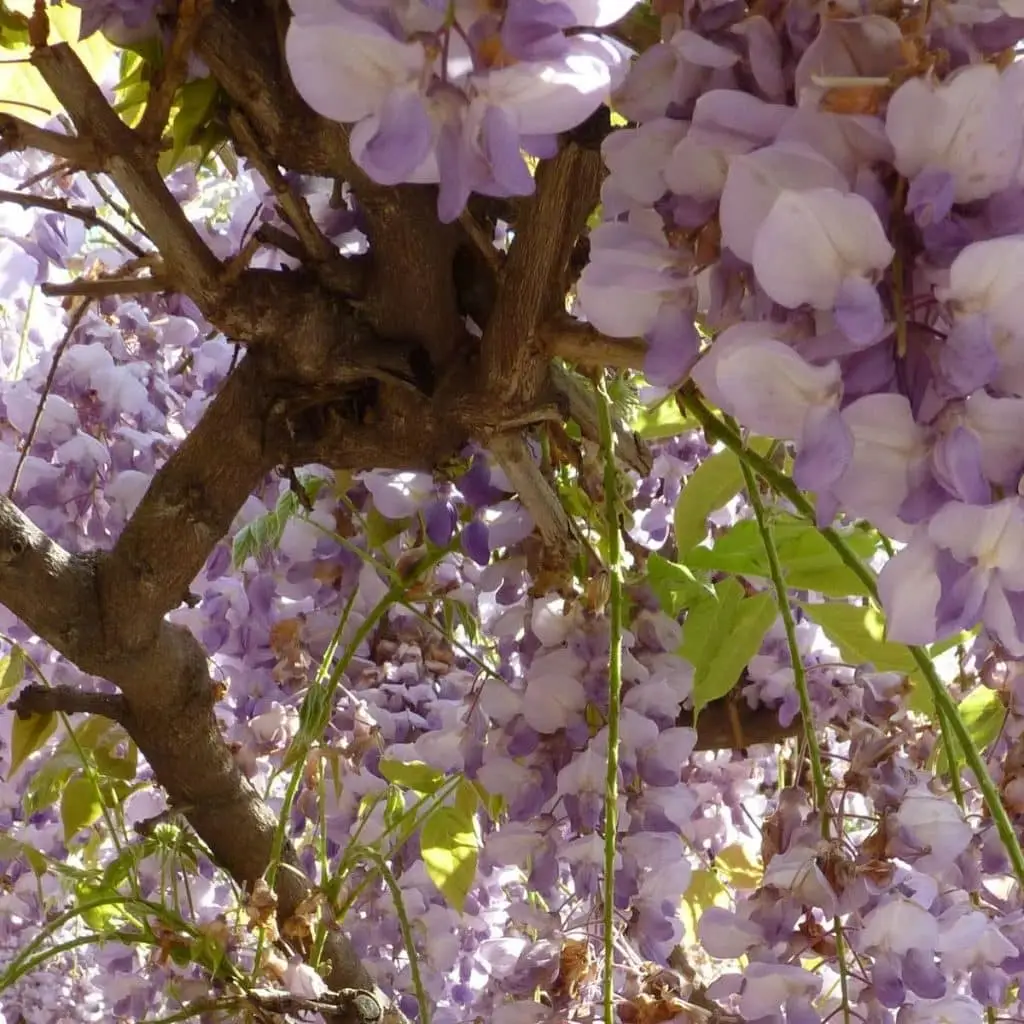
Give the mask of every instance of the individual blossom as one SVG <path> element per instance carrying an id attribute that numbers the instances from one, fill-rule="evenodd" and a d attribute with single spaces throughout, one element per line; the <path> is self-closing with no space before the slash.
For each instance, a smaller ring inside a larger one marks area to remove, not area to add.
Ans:
<path id="1" fill-rule="evenodd" d="M 937 290 L 937 297 L 948 305 L 954 316 L 954 330 L 968 337 L 953 336 L 953 344 L 971 343 L 970 353 L 974 362 L 994 358 L 999 362 L 997 372 L 992 375 L 992 383 L 1006 394 L 1024 394 L 1024 331 L 1021 318 L 1024 308 L 1024 281 L 1021 270 L 1021 260 L 1024 253 L 1024 235 L 978 241 L 965 247 L 950 266 L 948 285 Z M 989 382 L 985 378 L 975 382 L 977 387 Z"/>
<path id="2" fill-rule="evenodd" d="M 803 191 L 787 190 L 780 193 L 758 229 L 752 245 L 752 261 L 757 280 L 769 297 L 790 310 L 806 304 L 817 310 L 834 310 L 842 332 L 856 345 L 867 345 L 878 339 L 884 325 L 884 314 L 874 282 L 891 261 L 895 253 L 873 207 L 864 197 L 831 188 L 809 188 Z"/>
<path id="3" fill-rule="evenodd" d="M 511 0 L 500 24 L 486 8 L 470 4 L 453 5 L 454 24 L 446 22 L 443 11 L 424 4 L 391 11 L 388 18 L 326 0 L 294 0 L 284 51 L 298 93 L 321 115 L 354 126 L 351 133 L 352 156 L 370 177 L 382 184 L 440 182 L 438 213 L 446 223 L 457 217 L 472 192 L 499 196 L 531 194 L 534 182 L 521 152 L 525 149 L 551 156 L 553 137 L 580 124 L 608 97 L 626 69 L 624 49 L 597 35 L 564 32 L 580 25 L 579 16 L 607 25 L 629 10 L 633 2 L 576 5 Z"/>
<path id="4" fill-rule="evenodd" d="M 943 172 L 949 177 L 956 202 L 963 203 L 983 199 L 1009 186 L 1018 172 L 1024 143 L 1024 120 L 1021 116 L 1021 69 L 1012 63 L 1003 73 L 989 63 L 959 68 L 941 82 L 931 75 L 907 79 L 889 100 L 886 117 L 886 130 L 894 150 L 894 162 L 898 172 L 912 179 L 923 172 Z"/>
<path id="5" fill-rule="evenodd" d="M 691 374 L 708 399 L 738 419 L 743 426 L 758 434 L 799 442 L 794 478 L 800 486 L 825 492 L 837 482 L 852 457 L 852 436 L 840 413 L 842 381 L 839 365 L 835 360 L 822 367 L 809 364 L 793 348 L 772 337 L 768 326 L 748 322 L 725 330 L 716 340 Z"/>
<path id="6" fill-rule="evenodd" d="M 878 584 L 888 619 L 888 634 L 899 643 L 929 643 L 982 621 L 1012 654 L 1024 655 L 1024 510 L 1017 496 L 984 507 L 951 501 L 917 530 L 906 547 L 884 566 Z"/>

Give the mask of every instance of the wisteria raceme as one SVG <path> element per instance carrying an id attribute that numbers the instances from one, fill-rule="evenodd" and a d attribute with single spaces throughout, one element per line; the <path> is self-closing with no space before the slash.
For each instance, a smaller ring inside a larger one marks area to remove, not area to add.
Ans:
<path id="1" fill-rule="evenodd" d="M 439 182 L 438 214 L 443 222 L 456 219 L 471 193 L 501 196 L 532 194 L 533 179 L 522 151 L 541 157 L 553 154 L 558 134 L 576 127 L 609 98 L 610 90 L 623 80 L 628 52 L 609 35 L 566 30 L 599 29 L 618 21 L 634 4 L 634 0 L 516 0 L 495 7 L 478 3 L 434 4 L 417 0 L 407 5 L 343 3 L 332 0 L 295 0 L 285 48 L 290 72 L 301 95 L 319 114 L 352 125 L 352 157 L 373 180 L 386 185 L 413 182 Z"/>
<path id="2" fill-rule="evenodd" d="M 673 606 L 655 580 L 655 557 L 684 558 L 676 512 L 688 486 L 722 451 L 686 423 L 628 483 L 630 569 L 620 718 L 614 937 L 604 935 L 610 621 L 602 601 L 538 590 L 530 544 L 535 524 L 495 459 L 473 444 L 449 476 L 381 468 L 350 475 L 304 466 L 312 510 L 291 515 L 269 545 L 252 540 L 294 491 L 278 473 L 251 496 L 171 617 L 203 643 L 219 687 L 216 718 L 238 766 L 268 803 L 375 979 L 412 1020 L 514 1024 L 591 1019 L 599 1012 L 597 950 L 615 941 L 618 1020 L 646 1024 L 726 1013 L 755 1024 L 982 1022 L 1022 1017 L 1024 905 L 999 833 L 970 773 L 954 766 L 962 800 L 940 781 L 951 742 L 931 725 L 916 671 L 872 634 L 862 650 L 836 625 L 865 609 L 815 585 L 792 584 L 792 638 L 782 617 L 764 626 L 733 697 L 790 727 L 803 713 L 797 680 L 805 682 L 831 803 L 824 815 L 800 746 L 698 750 L 704 668 L 690 663 L 701 626 L 695 605 Z M 354 160 L 378 184 L 439 183 L 439 219 L 456 220 L 471 196 L 529 196 L 532 164 L 606 100 L 630 122 L 606 138 L 602 211 L 571 306 L 605 335 L 648 339 L 645 381 L 660 396 L 687 381 L 745 431 L 789 446 L 792 481 L 815 497 L 818 525 L 864 521 L 898 546 L 878 580 L 891 642 L 930 644 L 982 625 L 949 672 L 1017 832 L 1024 819 L 1024 530 L 1024 299 L 1024 79 L 1011 53 L 1024 31 L 1014 3 L 935 2 L 929 6 L 703 3 L 661 6 L 662 40 L 630 60 L 614 29 L 634 1 L 514 0 L 502 4 L 293 0 L 285 54 L 297 90 L 317 113 L 350 126 Z M 61 730 L 16 770 L 10 725 L 0 742 L 0 1022 L 139 1020 L 177 1013 L 213 990 L 210 949 L 244 974 L 254 967 L 265 892 L 238 893 L 167 811 L 161 792 L 118 726 L 90 740 L 116 813 L 69 820 L 67 793 L 86 780 Z M 104 298 L 83 315 L 47 384 L 66 317 L 32 295 L 41 282 L 125 260 L 75 219 L 1 204 L 0 481 L 39 528 L 72 552 L 110 548 L 158 471 L 201 417 L 238 355 L 185 297 Z M 168 183 L 216 257 L 230 260 L 256 223 L 284 230 L 273 185 L 244 163 L 229 183 L 179 170 Z M 332 201 L 332 180 L 292 176 L 322 234 L 345 256 L 366 252 L 357 205 Z M 159 4 L 80 0 L 83 36 L 99 30 L 125 46 L 155 31 Z M 0 631 L 52 683 L 105 691 L 3 610 Z M 456 897 L 438 882 L 436 824 L 466 818 L 478 851 Z M 58 914 L 112 888 L 166 909 L 144 941 L 121 918 Z M 262 979 L 299 998 L 319 997 L 325 982 L 309 964 L 263 949 Z M 709 552 L 756 521 L 738 486 L 700 518 Z M 57 194 L 32 152 L 0 156 L 1 187 Z M 764 567 L 711 569 L 697 585 L 735 583 L 738 601 L 768 597 Z M 378 614 L 396 570 L 436 555 L 424 585 Z M 310 736 L 310 696 L 327 677 L 336 685 L 324 728 Z M 65 194 L 92 207 L 106 203 L 89 176 L 73 175 Z M 54 953 L 28 973 L 10 971 L 35 938 Z M 295 267 L 296 257 L 267 246 L 253 258 L 259 268 Z M 780 536 L 795 507 L 772 506 Z"/>

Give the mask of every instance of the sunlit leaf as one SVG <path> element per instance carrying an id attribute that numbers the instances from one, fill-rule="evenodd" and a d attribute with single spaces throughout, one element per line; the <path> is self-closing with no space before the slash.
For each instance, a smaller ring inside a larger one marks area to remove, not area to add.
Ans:
<path id="1" fill-rule="evenodd" d="M 23 680 L 25 673 L 25 654 L 21 647 L 14 645 L 9 654 L 0 659 L 0 703 L 6 702 L 15 689 Z"/>
<path id="2" fill-rule="evenodd" d="M 762 884 L 763 868 L 757 860 L 752 858 L 745 847 L 737 843 L 726 847 L 715 856 L 714 861 L 715 868 L 719 876 L 726 878 L 731 885 L 738 889 L 751 890 L 756 889 Z"/>
<path id="3" fill-rule="evenodd" d="M 170 131 L 172 142 L 171 150 L 161 155 L 158 163 L 162 175 L 168 175 L 179 165 L 186 150 L 197 138 L 213 110 L 219 87 L 216 80 L 211 76 L 185 83 L 178 92 L 176 108 L 172 116 Z"/>
<path id="4" fill-rule="evenodd" d="M 710 597 L 714 598 L 714 588 L 704 579 L 687 566 L 670 561 L 655 553 L 648 557 L 644 580 L 658 599 L 663 611 L 673 617 L 702 598 Z"/>
<path id="5" fill-rule="evenodd" d="M 32 814 L 41 809 L 56 804 L 60 794 L 70 777 L 82 768 L 81 759 L 73 749 L 58 750 L 34 771 L 26 786 L 23 801 L 26 813 Z"/>
<path id="6" fill-rule="evenodd" d="M 11 114 L 37 125 L 43 125 L 63 109 L 40 75 L 29 63 L 19 64 L 0 64 L 0 111 Z M 103 80 L 116 58 L 115 48 L 98 32 L 85 41 L 79 41 L 80 10 L 70 4 L 57 7 L 47 6 L 47 12 L 51 29 L 49 43 L 68 42 L 76 52 L 94 79 Z M 6 10 L 9 15 L 32 15 L 33 0 L 6 0 Z M 12 57 L 28 52 L 27 35 L 17 49 L 8 50 Z"/>
<path id="7" fill-rule="evenodd" d="M 707 519 L 710 514 L 724 507 L 742 488 L 744 483 L 740 460 L 734 452 L 726 450 L 707 458 L 684 483 L 674 513 L 674 535 L 678 553 L 683 556 L 703 540 L 707 533 Z M 750 447 L 760 454 L 766 454 L 774 442 L 764 438 L 751 438 Z"/>
<path id="8" fill-rule="evenodd" d="M 693 702 L 697 712 L 710 702 L 727 694 L 737 684 L 746 665 L 759 650 L 765 634 L 775 620 L 777 610 L 774 597 L 766 592 L 746 597 L 740 584 L 728 578 L 717 586 L 715 599 L 702 600 L 689 611 L 684 624 L 684 641 L 680 652 L 694 667 Z"/>
<path id="9" fill-rule="evenodd" d="M 843 561 L 835 550 L 813 524 L 794 516 L 782 515 L 772 522 L 772 532 L 787 585 L 796 589 L 811 590 L 833 597 L 864 596 L 868 593 L 867 587 Z M 735 525 L 718 537 L 713 547 L 695 547 L 686 556 L 686 563 L 692 568 L 708 571 L 717 571 L 769 579 L 770 572 L 759 528 L 755 522 L 747 520 Z M 871 535 L 860 531 L 849 531 L 844 538 L 848 546 L 864 560 L 875 552 L 875 540 Z"/>
<path id="10" fill-rule="evenodd" d="M 699 869 L 692 872 L 690 885 L 681 902 L 680 909 L 680 916 L 684 929 L 683 945 L 688 948 L 697 945 L 697 925 L 705 910 L 713 906 L 730 907 L 730 897 L 722 883 L 714 872 L 708 869 Z"/>
<path id="11" fill-rule="evenodd" d="M 998 692 L 980 684 L 958 704 L 958 711 L 970 737 L 974 749 L 981 753 L 996 739 L 1003 727 L 1007 714 L 1007 709 Z M 930 763 L 933 770 L 947 771 L 948 767 L 944 738 L 940 736 Z M 964 753 L 955 743 L 954 768 L 962 767 L 967 761 Z"/>
<path id="12" fill-rule="evenodd" d="M 48 864 L 46 857 L 33 847 L 26 843 L 0 832 L 0 861 L 15 861 L 23 857 L 36 875 L 41 877 L 47 872 Z"/>
<path id="13" fill-rule="evenodd" d="M 422 826 L 420 841 L 421 853 L 428 875 L 444 896 L 451 907 L 461 912 L 467 895 L 475 880 L 478 857 L 481 845 L 475 818 L 455 807 L 443 806 L 433 810 Z"/>
<path id="14" fill-rule="evenodd" d="M 649 408 L 641 408 L 630 423 L 631 428 L 645 440 L 651 441 L 674 437 L 695 426 L 694 422 L 681 412 L 676 402 L 670 398 Z"/>
<path id="15" fill-rule="evenodd" d="M 81 830 L 87 828 L 97 821 L 102 816 L 102 803 L 96 786 L 92 780 L 83 776 L 79 776 L 69 781 L 63 791 L 60 804 L 60 814 L 66 843 Z"/>
<path id="16" fill-rule="evenodd" d="M 55 731 L 58 719 L 52 714 L 32 714 L 25 718 L 15 714 L 12 719 L 10 747 L 10 767 L 9 774 L 13 775 L 30 756 L 42 747 Z"/>

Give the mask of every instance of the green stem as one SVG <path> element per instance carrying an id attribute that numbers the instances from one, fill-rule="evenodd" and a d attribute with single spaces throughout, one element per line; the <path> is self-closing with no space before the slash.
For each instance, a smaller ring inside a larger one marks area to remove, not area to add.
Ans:
<path id="1" fill-rule="evenodd" d="M 431 1014 L 419 967 L 419 958 L 415 947 L 413 931 L 404 903 L 401 889 L 383 857 L 377 851 L 365 847 L 361 852 L 363 856 L 372 863 L 383 878 L 392 896 L 410 963 L 413 985 L 419 1005 L 419 1020 L 424 1024 L 430 1024 Z"/>
<path id="2" fill-rule="evenodd" d="M 776 596 L 776 600 L 786 637 L 800 705 L 804 735 L 808 746 L 815 789 L 815 805 L 819 808 L 823 838 L 829 838 L 831 813 L 827 788 L 818 740 L 813 723 L 813 715 L 802 658 L 797 639 L 794 619 L 777 550 L 754 473 L 744 461 L 740 466 L 766 554 L 770 576 Z"/>
<path id="3" fill-rule="evenodd" d="M 610 580 L 609 609 L 610 634 L 609 639 L 609 684 L 607 768 L 605 795 L 604 906 L 604 960 L 603 987 L 605 1024 L 615 1024 L 614 961 L 615 904 L 614 895 L 615 861 L 617 850 L 617 823 L 619 728 L 622 675 L 623 598 L 621 560 L 621 538 L 617 507 L 618 475 L 614 457 L 615 439 L 610 401 L 603 376 L 598 382 L 600 439 L 604 458 L 604 494 L 608 552 L 608 569 Z"/>
<path id="4" fill-rule="evenodd" d="M 906 645 L 930 690 L 948 751 L 952 751 L 951 737 L 955 737 L 974 776 L 1020 884 L 1024 886 L 1024 853 L 1009 817 L 979 751 L 975 747 L 956 706 L 939 677 L 927 651 L 919 646 Z M 779 494 L 789 500 L 798 511 L 813 521 L 815 517 L 813 507 L 791 480 L 744 444 L 741 437 L 713 414 L 693 392 L 685 389 L 677 394 L 679 403 L 699 421 L 709 439 L 719 441 L 737 454 L 743 464 L 753 469 Z M 820 532 L 844 562 L 864 585 L 876 607 L 881 610 L 876 577 L 849 546 L 842 535 L 832 528 L 823 528 Z M 958 801 L 963 798 L 959 779 L 954 769 L 951 773 L 951 784 Z"/>

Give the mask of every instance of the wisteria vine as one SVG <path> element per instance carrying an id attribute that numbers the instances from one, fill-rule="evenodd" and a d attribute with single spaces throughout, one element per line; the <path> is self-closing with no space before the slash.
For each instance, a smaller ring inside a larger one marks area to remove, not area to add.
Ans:
<path id="1" fill-rule="evenodd" d="M 632 0 L 294 0 L 279 12 L 289 79 L 316 116 L 347 126 L 354 183 L 277 170 L 275 161 L 221 151 L 212 70 L 181 46 L 171 15 L 203 4 L 76 0 L 83 40 L 101 33 L 116 49 L 106 91 L 145 130 L 133 90 L 161 45 L 181 67 L 181 91 L 152 103 L 177 112 L 165 181 L 199 240 L 224 262 L 297 273 L 312 250 L 319 275 L 373 256 L 372 228 L 357 185 L 435 185 L 437 225 L 466 225 L 488 265 L 503 266 L 543 166 L 605 105 L 615 126 L 600 145 L 607 174 L 564 300 L 566 328 L 604 351 L 643 338 L 643 364 L 615 372 L 558 363 L 580 405 L 532 430 L 528 457 L 561 501 L 578 553 L 572 580 L 547 575 L 537 508 L 486 443 L 470 442 L 435 471 L 282 466 L 251 495 L 168 621 L 189 629 L 205 650 L 217 688 L 216 721 L 233 760 L 276 818 L 271 866 L 261 882 L 241 889 L 164 797 L 106 681 L 86 674 L 3 608 L 0 690 L 0 1022 L 310 1019 L 343 1005 L 324 979 L 325 946 L 341 928 L 395 1014 L 424 1024 L 697 1021 L 763 1024 L 995 1024 L 1024 1016 L 1024 560 L 1024 218 L 1024 13 L 1010 0 L 932 0 L 923 3 L 706 0 L 639 5 Z M 71 554 L 110 551 L 156 477 L 246 358 L 188 295 L 162 290 L 158 253 L 115 182 L 74 162 L 52 173 L 69 128 L 59 117 L 0 151 L 0 485 L 40 530 Z M 314 888 L 287 921 L 275 917 L 281 872 L 304 872 Z M 76 695 L 75 714 L 26 712 L 27 691 Z M 0 44 L 36 46 L 28 20 L 2 8 Z M 742 713 L 771 720 L 772 743 L 747 742 Z M 503 216 L 482 239 L 474 202 L 494 201 Z M 103 278 L 150 266 L 136 296 Z M 725 715 L 732 738 L 707 741 L 710 714 Z"/>

